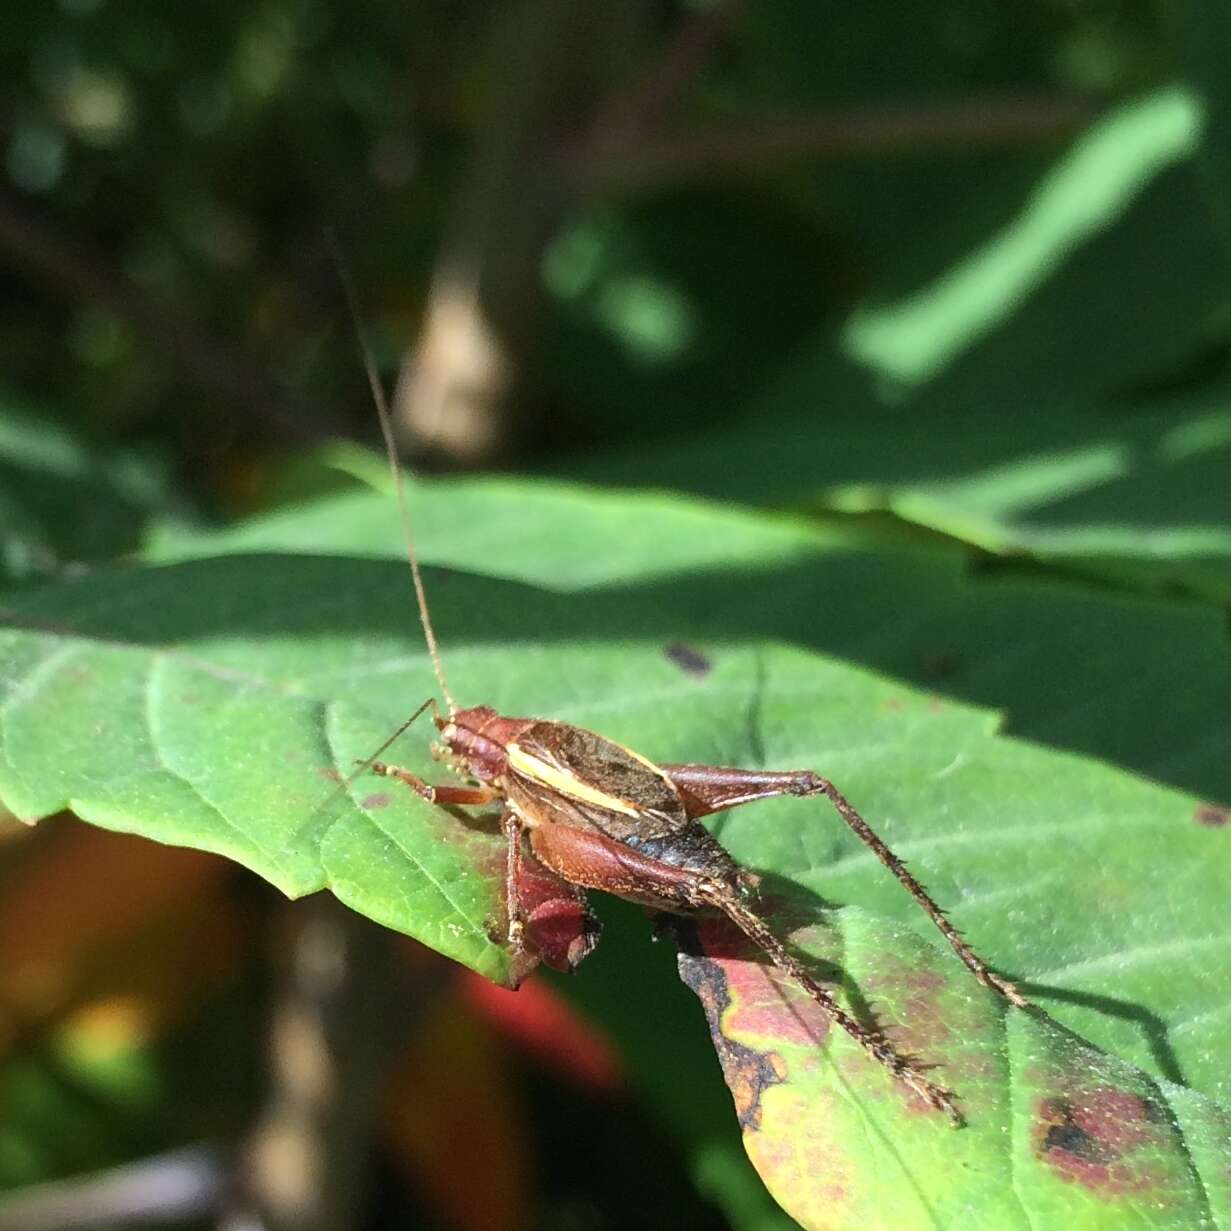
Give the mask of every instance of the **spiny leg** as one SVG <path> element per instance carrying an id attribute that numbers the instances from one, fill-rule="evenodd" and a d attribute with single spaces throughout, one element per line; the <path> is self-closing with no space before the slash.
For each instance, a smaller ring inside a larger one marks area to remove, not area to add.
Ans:
<path id="1" fill-rule="evenodd" d="M 506 808 L 500 820 L 507 844 L 505 882 L 505 897 L 507 916 L 506 938 L 516 958 L 525 952 L 525 918 L 520 895 L 523 826 L 512 809 Z"/>
<path id="2" fill-rule="evenodd" d="M 840 1007 L 834 998 L 783 945 L 759 916 L 740 900 L 738 883 L 698 874 L 643 854 L 597 832 L 556 824 L 530 827 L 531 850 L 540 861 L 568 881 L 662 909 L 691 911 L 713 907 L 722 912 L 785 973 L 796 980 L 873 1059 L 935 1108 L 946 1113 L 956 1126 L 962 1122 L 950 1092 L 930 1081 L 878 1033 L 864 1027 Z"/>
<path id="3" fill-rule="evenodd" d="M 738 899 L 729 887 L 716 884 L 706 896 L 710 904 L 718 908 L 781 969 L 795 980 L 829 1013 L 833 1020 L 875 1060 L 906 1086 L 918 1094 L 931 1106 L 947 1115 L 956 1128 L 964 1122 L 950 1091 L 932 1082 L 894 1048 L 879 1032 L 866 1028 L 841 1008 L 830 991 L 821 986 L 770 930 L 759 916 Z"/>
<path id="4" fill-rule="evenodd" d="M 690 817 L 698 817 L 758 800 L 784 795 L 805 796 L 824 794 L 848 825 L 908 891 L 945 937 L 963 962 L 983 985 L 998 992 L 1020 1008 L 1029 1004 L 1012 982 L 993 972 L 963 939 L 939 906 L 901 860 L 873 830 L 831 781 L 811 771 L 756 771 L 697 765 L 664 765 L 663 769 L 680 790 Z"/>

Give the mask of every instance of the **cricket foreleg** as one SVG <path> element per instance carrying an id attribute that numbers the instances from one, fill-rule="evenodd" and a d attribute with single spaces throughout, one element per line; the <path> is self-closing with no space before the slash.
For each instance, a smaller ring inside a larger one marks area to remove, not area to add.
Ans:
<path id="1" fill-rule="evenodd" d="M 1010 981 L 992 971 L 962 938 L 939 906 L 901 860 L 877 835 L 831 781 L 811 771 L 756 771 L 698 765 L 664 765 L 663 769 L 680 791 L 690 816 L 699 817 L 754 801 L 783 795 L 804 796 L 824 794 L 848 825 L 908 891 L 945 937 L 962 961 L 982 984 L 1000 993 L 1016 1006 L 1025 1007 L 1027 1002 Z"/>
<path id="2" fill-rule="evenodd" d="M 376 761 L 369 766 L 373 773 L 400 781 L 430 803 L 442 805 L 482 805 L 499 798 L 500 792 L 493 788 L 484 786 L 433 786 L 411 771 Z"/>

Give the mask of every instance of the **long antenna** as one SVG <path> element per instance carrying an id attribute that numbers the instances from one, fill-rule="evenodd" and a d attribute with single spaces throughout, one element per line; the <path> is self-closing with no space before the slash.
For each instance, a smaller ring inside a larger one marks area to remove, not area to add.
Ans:
<path id="1" fill-rule="evenodd" d="M 333 258 L 343 284 L 352 323 L 377 412 L 397 499 L 406 550 L 421 624 L 434 672 L 451 717 L 457 713 L 458 707 L 448 687 L 437 642 L 431 620 L 415 547 L 403 473 L 399 463 L 391 413 L 372 353 L 363 331 L 356 291 L 338 242 L 332 230 L 326 231 Z"/>

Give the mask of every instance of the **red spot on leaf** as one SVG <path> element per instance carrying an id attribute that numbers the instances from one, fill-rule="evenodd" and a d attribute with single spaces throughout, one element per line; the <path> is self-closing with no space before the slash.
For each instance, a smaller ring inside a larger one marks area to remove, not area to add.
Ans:
<path id="1" fill-rule="evenodd" d="M 1104 1087 L 1076 1096 L 1041 1099 L 1036 1110 L 1034 1137 L 1036 1153 L 1061 1178 L 1109 1196 L 1140 1192 L 1155 1187 L 1160 1179 L 1144 1162 L 1149 1156 L 1133 1157 L 1156 1143 L 1161 1115 L 1151 1103 L 1133 1092 Z"/>
<path id="2" fill-rule="evenodd" d="M 730 1033 L 760 1037 L 770 1037 L 785 1043 L 815 1048 L 825 1041 L 831 1026 L 829 1015 L 786 975 L 780 972 L 727 920 L 715 917 L 697 920 L 696 934 L 703 953 L 721 966 L 728 993 L 729 1011 L 726 1018 L 726 1028 Z"/>
<path id="3" fill-rule="evenodd" d="M 745 1148 L 754 1166 L 787 1210 L 805 1226 L 832 1227 L 853 1225 L 847 1219 L 853 1201 L 863 1186 L 851 1154 L 824 1134 L 815 1137 L 804 1122 L 797 1123 L 795 1132 L 780 1120 L 771 1131 L 744 1134 Z M 795 1108 L 797 1113 L 803 1113 L 803 1106 Z"/>
<path id="4" fill-rule="evenodd" d="M 1217 828 L 1226 827 L 1231 821 L 1231 810 L 1212 804 L 1204 803 L 1197 806 L 1194 812 L 1194 819 L 1200 824 L 1208 827 Z"/>
<path id="5" fill-rule="evenodd" d="M 727 1085 L 731 1091 L 740 1125 L 746 1131 L 759 1129 L 761 1119 L 761 1098 L 768 1087 L 786 1081 L 788 1070 L 785 1060 L 776 1052 L 760 1052 L 733 1039 L 729 1033 L 731 1021 L 728 1011 L 739 992 L 732 988 L 729 976 L 731 965 L 740 966 L 746 963 L 731 963 L 707 954 L 702 956 L 681 952 L 679 961 L 681 979 L 696 993 L 702 1004 Z"/>
<path id="6" fill-rule="evenodd" d="M 953 1032 L 940 999 L 948 983 L 944 974 L 915 967 L 886 955 L 882 960 L 880 971 L 865 978 L 860 985 L 878 1019 L 885 1019 L 885 1028 L 897 1046 L 909 1053 L 942 1055 Z M 893 1005 L 892 1019 L 878 1004 L 880 997 L 888 998 Z"/>

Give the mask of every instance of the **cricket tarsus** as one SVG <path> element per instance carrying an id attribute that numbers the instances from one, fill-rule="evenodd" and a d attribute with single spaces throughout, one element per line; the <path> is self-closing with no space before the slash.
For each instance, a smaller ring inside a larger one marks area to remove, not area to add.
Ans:
<path id="1" fill-rule="evenodd" d="M 430 784 L 409 770 L 393 766 L 381 761 L 371 761 L 368 766 L 373 773 L 401 781 L 430 803 L 445 806 L 479 806 L 499 798 L 499 792 L 490 787 L 476 786 L 437 786 Z"/>

